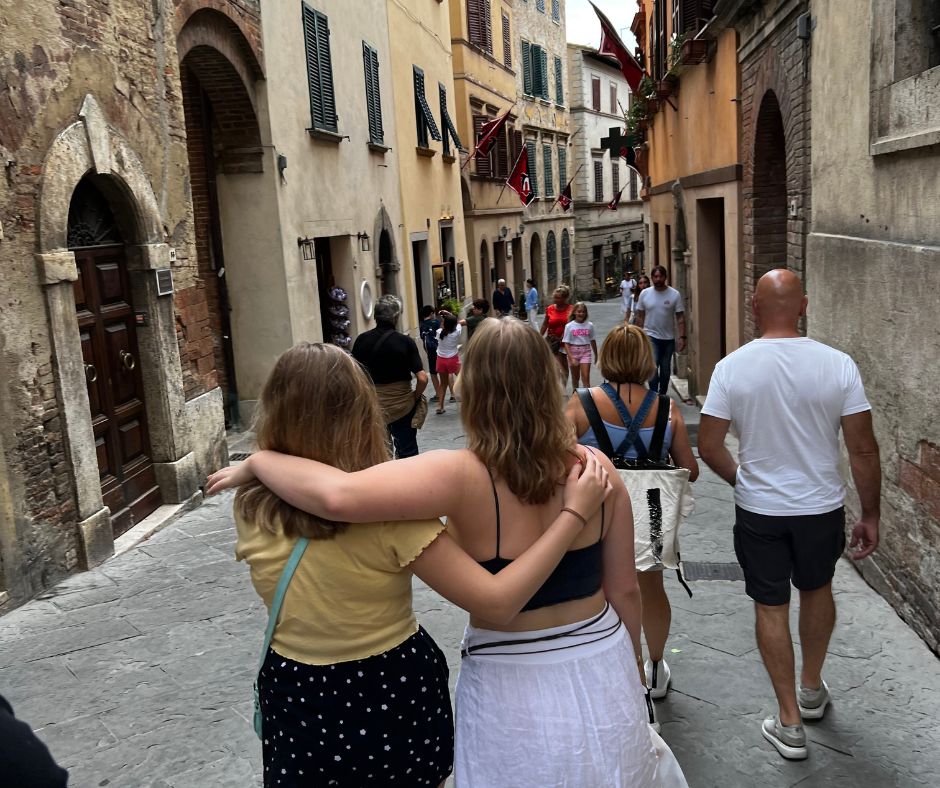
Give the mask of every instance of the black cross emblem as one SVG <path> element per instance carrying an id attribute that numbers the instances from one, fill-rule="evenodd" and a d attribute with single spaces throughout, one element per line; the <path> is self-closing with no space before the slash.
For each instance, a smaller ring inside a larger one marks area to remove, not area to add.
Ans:
<path id="1" fill-rule="evenodd" d="M 635 167 L 636 161 L 636 155 L 634 149 L 635 141 L 632 136 L 623 136 L 621 127 L 614 127 L 609 129 L 609 136 L 601 139 L 600 146 L 603 149 L 610 150 L 612 157 L 621 157 L 625 159 L 628 166 Z"/>

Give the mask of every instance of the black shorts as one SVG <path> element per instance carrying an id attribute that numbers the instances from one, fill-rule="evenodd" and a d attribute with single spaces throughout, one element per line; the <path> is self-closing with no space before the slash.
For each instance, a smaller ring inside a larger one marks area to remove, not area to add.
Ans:
<path id="1" fill-rule="evenodd" d="M 755 602 L 769 606 L 787 604 L 790 599 L 790 584 L 803 591 L 811 591 L 822 587 L 831 581 L 838 560 L 845 548 L 845 516 L 843 507 L 818 515 L 771 516 L 754 513 L 736 506 L 736 520 L 734 528 L 734 545 L 736 556 L 745 576 L 746 592 Z"/>
<path id="2" fill-rule="evenodd" d="M 429 370 L 429 374 L 433 375 L 437 375 L 437 354 L 436 350 L 426 350 L 428 360 Z"/>

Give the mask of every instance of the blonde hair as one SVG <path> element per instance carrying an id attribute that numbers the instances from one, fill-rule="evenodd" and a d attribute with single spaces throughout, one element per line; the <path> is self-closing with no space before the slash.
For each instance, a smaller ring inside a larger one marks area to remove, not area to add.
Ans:
<path id="1" fill-rule="evenodd" d="M 546 341 L 521 320 L 486 320 L 475 331 L 473 341 L 468 345 L 460 376 L 461 416 L 470 450 L 497 476 L 505 481 L 511 491 L 525 504 L 543 504 L 552 497 L 557 481 L 565 475 L 565 451 L 573 451 L 576 440 L 573 427 L 563 415 L 564 406 L 557 365 Z"/>
<path id="2" fill-rule="evenodd" d="M 621 324 L 609 332 L 602 345 L 599 362 L 601 372 L 606 380 L 616 383 L 629 383 L 644 384 L 651 378 L 656 369 L 651 342 L 645 333 L 635 325 Z"/>
<path id="3" fill-rule="evenodd" d="M 271 450 L 319 461 L 349 472 L 360 470 L 390 459 L 387 433 L 373 386 L 366 373 L 352 357 L 336 346 L 303 342 L 286 351 L 279 357 L 262 390 L 254 419 L 257 447 L 262 450 Z M 240 488 L 235 500 L 235 513 L 272 533 L 326 540 L 346 528 L 347 524 L 326 520 L 293 507 L 257 481 Z"/>
<path id="4" fill-rule="evenodd" d="M 585 314 L 585 320 L 589 320 L 589 314 L 587 306 L 585 302 L 579 301 L 574 304 L 572 308 L 571 315 L 571 319 L 574 320 L 576 319 L 576 314 L 579 309 L 583 309 Z"/>
<path id="5" fill-rule="evenodd" d="M 570 288 L 566 285 L 560 285 L 553 291 L 553 295 L 562 295 L 567 301 L 570 297 Z"/>

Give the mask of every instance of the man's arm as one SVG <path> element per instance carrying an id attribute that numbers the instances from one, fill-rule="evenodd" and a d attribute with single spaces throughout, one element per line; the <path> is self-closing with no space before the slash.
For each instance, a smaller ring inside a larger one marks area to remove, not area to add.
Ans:
<path id="1" fill-rule="evenodd" d="M 738 465 L 726 447 L 724 441 L 730 425 L 730 421 L 712 416 L 701 414 L 697 441 L 700 458 L 717 474 L 732 486 L 735 486 Z"/>
<path id="2" fill-rule="evenodd" d="M 421 397 L 427 386 L 429 380 L 428 373 L 422 369 L 415 374 L 416 380 L 416 385 L 414 391 L 414 397 L 416 401 Z"/>
<path id="3" fill-rule="evenodd" d="M 684 312 L 680 312 L 676 314 L 676 319 L 678 328 L 677 349 L 680 353 L 684 352 L 687 343 L 686 340 L 686 324 Z"/>
<path id="4" fill-rule="evenodd" d="M 861 516 L 853 528 L 850 544 L 852 559 L 859 560 L 872 554 L 878 546 L 879 534 L 881 488 L 881 473 L 879 448 L 873 431 L 871 410 L 841 417 L 841 423 L 844 439 L 849 456 L 851 471 L 861 505 Z"/>

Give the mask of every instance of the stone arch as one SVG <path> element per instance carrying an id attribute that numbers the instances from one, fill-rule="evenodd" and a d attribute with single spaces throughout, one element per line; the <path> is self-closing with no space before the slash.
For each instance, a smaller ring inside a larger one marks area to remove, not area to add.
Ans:
<path id="1" fill-rule="evenodd" d="M 392 294 L 401 295 L 399 291 L 398 274 L 401 268 L 396 241 L 395 227 L 384 205 L 382 205 L 377 213 L 373 228 L 375 264 L 375 278 L 380 287 L 381 294 Z"/>
<path id="2" fill-rule="evenodd" d="M 174 16 L 174 30 L 176 34 L 178 59 L 182 61 L 188 51 L 180 49 L 181 39 L 185 49 L 188 45 L 180 36 L 194 18 L 208 11 L 216 17 L 214 26 L 205 31 L 211 34 L 220 30 L 237 31 L 235 39 L 239 41 L 238 48 L 242 50 L 244 59 L 255 79 L 264 79 L 264 60 L 260 34 L 260 15 L 253 15 L 247 12 L 236 14 L 232 12 L 234 4 L 227 0 L 182 0 L 176 8 Z M 208 43 L 207 39 L 202 39 L 203 43 Z"/>

